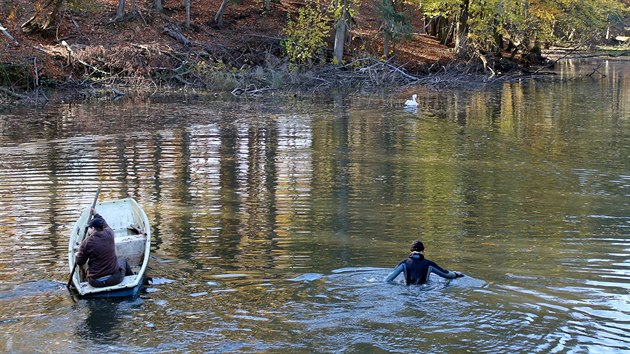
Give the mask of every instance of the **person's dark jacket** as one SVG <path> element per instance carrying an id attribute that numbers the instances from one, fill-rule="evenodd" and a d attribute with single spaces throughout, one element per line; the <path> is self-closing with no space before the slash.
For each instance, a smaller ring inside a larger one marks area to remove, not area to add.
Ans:
<path id="1" fill-rule="evenodd" d="M 119 272 L 119 266 L 115 248 L 115 238 L 113 230 L 107 224 L 103 219 L 104 225 L 103 230 L 97 230 L 92 235 L 87 237 L 82 243 L 77 254 L 76 259 L 77 264 L 81 266 L 88 262 L 88 278 L 95 279 L 114 274 Z M 99 214 L 95 214 L 94 218 L 103 218 Z"/>

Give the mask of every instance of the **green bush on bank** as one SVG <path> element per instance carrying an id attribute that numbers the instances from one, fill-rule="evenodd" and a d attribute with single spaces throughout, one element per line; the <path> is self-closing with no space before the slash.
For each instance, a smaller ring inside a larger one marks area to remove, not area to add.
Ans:
<path id="1" fill-rule="evenodd" d="M 313 63 L 318 57 L 320 62 L 326 62 L 323 54 L 326 47 L 325 39 L 329 37 L 330 31 L 329 18 L 315 6 L 308 5 L 299 9 L 297 18 L 294 22 L 290 17 L 284 32 L 289 37 L 282 42 L 282 46 L 291 62 L 303 64 L 306 63 Z"/>

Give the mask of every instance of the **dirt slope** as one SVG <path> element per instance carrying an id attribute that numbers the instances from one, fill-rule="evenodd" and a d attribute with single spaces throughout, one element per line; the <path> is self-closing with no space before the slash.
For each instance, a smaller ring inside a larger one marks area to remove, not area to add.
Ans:
<path id="1" fill-rule="evenodd" d="M 223 26 L 217 27 L 212 20 L 221 1 L 204 2 L 192 1 L 191 18 L 192 24 L 189 29 L 184 28 L 185 9 L 181 0 L 164 0 L 164 10 L 158 13 L 152 9 L 152 0 L 136 1 L 136 15 L 130 15 L 131 0 L 127 1 L 127 16 L 123 21 L 113 22 L 118 0 L 76 0 L 71 2 L 63 14 L 58 28 L 53 33 L 25 35 L 19 26 L 33 15 L 33 3 L 28 0 L 14 0 L 10 2 L 4 2 L 0 10 L 0 22 L 17 41 L 19 45 L 10 42 L 6 36 L 0 34 L 0 63 L 22 64 L 27 65 L 41 77 L 46 77 L 61 82 L 79 75 L 76 70 L 77 63 L 69 63 L 67 57 L 68 49 L 61 44 L 67 43 L 77 59 L 90 58 L 88 65 L 82 67 L 83 73 L 98 70 L 88 66 L 100 57 L 104 66 L 112 67 L 112 71 L 119 71 L 121 77 L 149 75 L 148 68 L 164 66 L 164 70 L 174 70 L 173 66 L 186 61 L 191 52 L 195 54 L 192 60 L 213 58 L 232 67 L 254 67 L 263 63 L 267 54 L 282 56 L 279 44 L 288 14 L 294 14 L 305 1 L 283 0 L 272 2 L 272 11 L 262 12 L 262 1 L 244 0 L 238 4 L 230 2 L 225 12 Z M 421 71 L 436 62 L 446 62 L 452 60 L 452 53 L 434 38 L 416 33 L 413 38 L 397 45 L 396 63 L 411 72 Z M 363 1 L 352 31 L 352 42 L 348 51 L 347 61 L 366 52 L 379 57 L 382 50 L 382 40 L 378 30 L 380 24 L 372 2 Z M 191 42 L 188 46 L 168 35 L 167 31 L 180 33 Z M 176 60 L 171 60 L 174 53 L 181 53 Z M 420 24 L 416 23 L 416 30 L 420 32 Z M 72 4 L 81 2 L 80 8 Z"/>

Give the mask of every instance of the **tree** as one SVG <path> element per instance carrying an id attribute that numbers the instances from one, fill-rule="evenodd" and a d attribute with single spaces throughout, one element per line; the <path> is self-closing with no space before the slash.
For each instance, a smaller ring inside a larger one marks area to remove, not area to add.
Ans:
<path id="1" fill-rule="evenodd" d="M 223 24 L 223 14 L 227 6 L 227 4 L 229 0 L 222 0 L 222 2 L 214 17 L 214 23 L 218 26 L 222 26 Z"/>
<path id="2" fill-rule="evenodd" d="M 116 14 L 114 21 L 117 21 L 123 19 L 125 14 L 125 0 L 119 0 L 118 2 L 118 6 Z M 136 1 L 137 0 L 131 0 L 131 9 L 130 13 L 134 16 L 137 14 Z"/>
<path id="3" fill-rule="evenodd" d="M 553 27 L 553 34 L 555 38 L 559 38 L 570 41 L 589 42 L 594 42 L 600 39 L 605 39 L 606 33 L 610 26 L 616 23 L 623 22 L 622 19 L 630 13 L 630 8 L 620 0 L 593 0 L 589 1 L 567 0 L 563 0 L 555 4 L 557 12 L 561 14 L 557 17 Z"/>
<path id="4" fill-rule="evenodd" d="M 504 43 L 526 55 L 539 52 L 542 45 L 564 41 L 591 42 L 597 38 L 604 38 L 606 30 L 613 19 L 622 18 L 629 10 L 622 0 L 487 0 L 480 1 L 460 0 L 424 0 L 423 5 L 423 12 L 428 15 L 448 19 L 449 26 L 454 26 L 453 40 L 456 52 L 461 53 L 466 52 L 465 44 L 469 43 L 479 52 L 499 53 L 504 49 Z"/>
<path id="5" fill-rule="evenodd" d="M 412 30 L 409 20 L 402 8 L 403 4 L 402 1 L 388 0 L 382 0 L 378 4 L 378 11 L 383 23 L 381 27 L 384 41 L 383 56 L 388 58 L 390 51 L 390 42 L 392 45 L 392 51 L 395 43 L 401 39 L 409 36 Z"/>
<path id="6" fill-rule="evenodd" d="M 119 20 L 123 18 L 125 13 L 124 9 L 125 7 L 125 0 L 119 0 L 115 20 Z"/>
<path id="7" fill-rule="evenodd" d="M 424 14 L 432 18 L 438 25 L 433 34 L 438 35 L 444 43 L 452 43 L 454 46 L 454 51 L 459 55 L 464 55 L 468 49 L 468 38 L 470 31 L 469 19 L 473 9 L 489 7 L 488 3 L 495 0 L 481 1 L 472 2 L 477 6 L 472 9 L 470 0 L 427 0 L 422 3 Z"/>
<path id="8" fill-rule="evenodd" d="M 335 36 L 333 53 L 335 62 L 341 63 L 343 59 L 345 41 L 350 27 L 350 22 L 352 19 L 352 15 L 351 0 L 336 0 L 333 12 Z"/>
<path id="9" fill-rule="evenodd" d="M 190 14 L 191 16 L 190 0 L 185 0 L 185 26 L 186 28 L 190 28 L 191 20 Z"/>
<path id="10" fill-rule="evenodd" d="M 468 50 L 467 48 L 468 28 L 468 20 L 469 14 L 470 0 L 463 0 L 460 4 L 460 10 L 456 18 L 455 32 L 454 36 L 455 42 L 455 51 L 460 57 L 466 54 Z"/>
<path id="11" fill-rule="evenodd" d="M 59 13 L 64 2 L 64 0 L 44 0 L 35 4 L 35 14 L 21 26 L 24 33 L 31 34 L 33 33 L 47 31 L 56 26 L 59 18 Z"/>

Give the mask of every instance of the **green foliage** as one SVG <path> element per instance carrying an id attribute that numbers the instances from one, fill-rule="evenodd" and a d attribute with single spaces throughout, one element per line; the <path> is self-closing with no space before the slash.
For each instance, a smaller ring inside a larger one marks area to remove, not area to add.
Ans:
<path id="1" fill-rule="evenodd" d="M 404 12 L 400 12 L 396 10 L 395 4 L 394 0 L 381 0 L 377 5 L 379 15 L 383 22 L 382 32 L 384 32 L 395 42 L 409 37 L 413 30 L 408 17 Z"/>
<path id="2" fill-rule="evenodd" d="M 573 0 L 571 1 L 565 0 L 557 2 L 558 10 L 556 10 L 564 15 L 557 17 L 557 22 L 553 32 L 555 36 L 564 40 L 584 42 L 594 42 L 599 38 L 603 38 L 605 32 L 608 26 L 616 23 L 618 24 L 623 17 L 628 15 L 628 7 L 624 6 L 621 2 L 612 0 L 597 0 L 583 1 Z"/>
<path id="3" fill-rule="evenodd" d="M 327 15 L 315 6 L 308 5 L 299 9 L 298 14 L 298 18 L 294 21 L 289 18 L 287 25 L 284 31 L 288 38 L 283 41 L 282 45 L 290 61 L 296 63 L 310 63 L 315 59 L 322 54 L 326 46 L 325 39 L 329 36 L 330 30 L 329 22 L 330 20 Z"/>
<path id="4" fill-rule="evenodd" d="M 477 48 L 486 51 L 496 51 L 501 44 L 501 39 L 507 40 L 518 46 L 525 51 L 541 45 L 555 43 L 563 41 L 590 42 L 603 38 L 603 33 L 611 23 L 620 23 L 622 18 L 628 15 L 628 6 L 623 4 L 623 0 L 482 0 L 478 1 L 470 0 L 468 27 L 469 27 L 469 38 Z M 464 0 L 424 0 L 423 5 L 423 12 L 429 16 L 438 16 L 454 20 L 458 18 Z"/>
<path id="5" fill-rule="evenodd" d="M 358 7 L 360 0 L 335 0 L 330 11 L 332 18 L 336 20 L 342 18 L 344 11 L 346 11 L 350 17 L 354 17 L 356 12 L 355 13 L 355 8 Z"/>
<path id="6" fill-rule="evenodd" d="M 460 0 L 424 0 L 422 4 L 423 13 L 427 16 L 432 17 L 443 17 L 447 18 L 456 13 L 458 9 L 461 2 Z"/>

